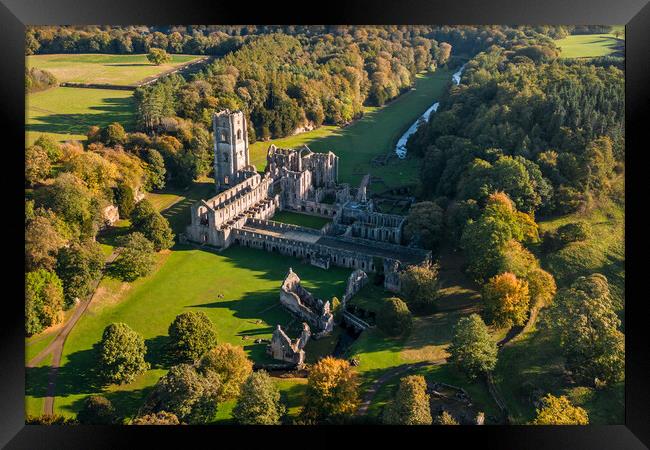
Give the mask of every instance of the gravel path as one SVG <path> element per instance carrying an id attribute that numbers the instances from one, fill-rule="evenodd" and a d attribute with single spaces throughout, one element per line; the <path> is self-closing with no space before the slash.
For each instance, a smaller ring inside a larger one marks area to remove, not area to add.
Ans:
<path id="1" fill-rule="evenodd" d="M 53 415 L 53 409 L 55 393 L 55 384 L 56 378 L 60 364 L 63 348 L 66 340 L 69 334 L 87 308 L 94 297 L 97 288 L 103 277 L 102 275 L 95 283 L 93 287 L 93 293 L 85 300 L 79 303 L 76 308 L 71 317 L 52 342 L 27 363 L 28 368 L 37 366 L 41 362 L 49 355 L 52 354 L 52 361 L 49 374 L 46 396 L 44 402 L 44 414 L 49 415 Z M 117 256 L 117 252 L 113 252 L 106 260 L 106 264 L 113 262 Z"/>
<path id="2" fill-rule="evenodd" d="M 375 380 L 365 393 L 362 401 L 357 411 L 357 415 L 365 415 L 367 412 L 369 407 L 380 388 L 391 379 L 399 375 L 404 374 L 410 370 L 428 366 L 445 364 L 446 360 L 444 359 L 433 361 L 426 361 L 410 364 L 404 364 L 393 368 L 385 372 L 382 376 Z"/>

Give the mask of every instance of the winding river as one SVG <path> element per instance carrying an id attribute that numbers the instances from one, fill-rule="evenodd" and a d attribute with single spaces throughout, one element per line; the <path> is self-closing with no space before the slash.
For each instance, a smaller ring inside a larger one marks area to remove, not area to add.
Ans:
<path id="1" fill-rule="evenodd" d="M 406 144 L 409 137 L 417 131 L 421 118 L 426 123 L 429 119 L 430 115 L 434 112 L 436 112 L 439 106 L 439 102 L 436 102 L 428 108 L 408 129 L 400 138 L 397 143 L 395 148 L 395 152 L 400 159 L 404 159 L 407 153 Z M 461 76 L 466 64 L 463 64 L 452 76 L 453 81 L 457 86 L 460 82 Z"/>

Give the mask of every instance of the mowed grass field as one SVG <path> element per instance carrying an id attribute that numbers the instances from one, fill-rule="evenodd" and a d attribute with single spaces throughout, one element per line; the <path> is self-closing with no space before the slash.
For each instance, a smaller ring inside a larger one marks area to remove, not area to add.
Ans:
<path id="1" fill-rule="evenodd" d="M 219 341 L 243 346 L 252 360 L 271 362 L 265 351 L 265 344 L 253 344 L 256 338 L 269 338 L 277 323 L 288 329 L 293 337 L 299 324 L 279 304 L 279 287 L 290 266 L 302 277 L 304 286 L 323 299 L 342 295 L 349 270 L 337 268 L 326 270 L 302 264 L 299 260 L 248 248 L 234 247 L 219 254 L 190 247 L 176 246 L 173 251 L 160 254 L 158 267 L 152 275 L 132 283 L 125 283 L 107 277 L 103 280 L 94 300 L 67 339 L 56 383 L 55 412 L 70 416 L 76 413 L 87 395 L 101 392 L 112 401 L 120 413 L 128 417 L 136 413 L 150 389 L 173 363 L 168 360 L 164 351 L 168 327 L 177 314 L 187 311 L 204 311 L 215 325 Z M 94 344 L 100 340 L 104 328 L 112 322 L 124 322 L 144 337 L 148 348 L 147 360 L 152 368 L 129 385 L 102 387 L 96 381 Z M 37 399 L 45 394 L 42 385 L 38 383 L 28 383 L 26 406 L 38 405 Z M 47 366 L 27 370 L 29 380 L 46 380 Z M 293 384 L 286 382 L 285 391 L 293 391 Z M 28 409 L 27 414 L 39 413 Z"/>
<path id="2" fill-rule="evenodd" d="M 71 140 L 84 140 L 89 127 L 95 125 L 102 127 L 114 122 L 120 122 L 127 130 L 131 130 L 134 124 L 134 113 L 132 95 L 132 91 L 118 90 L 58 87 L 27 95 L 25 124 L 26 136 L 26 145 L 30 145 L 42 134 L 48 134 L 58 141 Z"/>
<path id="3" fill-rule="evenodd" d="M 380 108 L 367 108 L 364 117 L 344 128 L 325 126 L 315 130 L 290 137 L 263 142 L 256 142 L 250 146 L 251 161 L 260 171 L 266 167 L 266 153 L 270 144 L 274 144 L 279 147 L 294 148 L 307 144 L 313 151 L 320 152 L 332 151 L 339 156 L 339 182 L 358 184 L 366 173 L 382 178 L 383 182 L 371 184 L 372 191 L 381 191 L 389 187 L 415 183 L 419 173 L 420 161 L 416 158 L 394 159 L 384 166 L 373 167 L 371 162 L 374 157 L 384 155 L 393 149 L 398 139 L 415 120 L 442 95 L 451 79 L 451 71 L 440 69 L 431 74 L 418 75 L 415 87 L 392 102 Z"/>
<path id="4" fill-rule="evenodd" d="M 595 34 L 570 35 L 565 38 L 561 39 L 555 41 L 556 45 L 562 49 L 561 57 L 566 58 L 582 58 L 608 56 L 608 55 L 617 56 L 623 56 L 623 52 L 625 43 L 624 30 L 624 26 L 615 26 L 611 33 Z M 617 31 L 620 33 L 618 37 L 613 33 Z"/>
<path id="5" fill-rule="evenodd" d="M 132 85 L 152 76 L 171 70 L 180 65 L 201 58 L 196 55 L 172 55 L 169 63 L 158 65 L 153 64 L 148 61 L 145 54 L 47 54 L 45 55 L 31 55 L 26 57 L 26 64 L 28 68 L 34 67 L 45 70 L 53 74 L 59 82 L 110 84 L 127 86 Z"/>

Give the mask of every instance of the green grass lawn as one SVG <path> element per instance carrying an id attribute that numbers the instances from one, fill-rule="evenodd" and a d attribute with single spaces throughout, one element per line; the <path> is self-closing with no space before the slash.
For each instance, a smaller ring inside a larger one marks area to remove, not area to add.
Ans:
<path id="1" fill-rule="evenodd" d="M 371 312 L 377 313 L 381 308 L 385 299 L 395 296 L 395 294 L 385 290 L 382 285 L 375 285 L 373 281 L 373 274 L 370 274 L 370 281 L 356 294 L 349 300 L 349 305 Z"/>
<path id="2" fill-rule="evenodd" d="M 214 180 L 206 177 L 206 178 L 193 182 L 191 186 L 185 189 L 179 189 L 170 187 L 160 192 L 154 193 L 147 193 L 147 198 L 161 213 L 169 222 L 172 229 L 176 235 L 185 231 L 186 226 L 190 224 L 191 220 L 190 215 L 191 206 L 196 202 L 202 199 L 208 199 L 216 195 L 215 189 Z"/>
<path id="3" fill-rule="evenodd" d="M 273 216 L 271 220 L 288 224 L 291 224 L 316 229 L 321 229 L 326 224 L 330 222 L 330 219 L 305 214 L 297 213 L 290 211 L 280 211 Z"/>
<path id="4" fill-rule="evenodd" d="M 329 126 L 286 138 L 252 144 L 250 148 L 251 161 L 259 170 L 263 170 L 266 164 L 266 153 L 271 142 L 279 147 L 296 148 L 306 143 L 315 152 L 333 151 L 340 157 L 339 172 L 339 181 L 357 185 L 366 173 L 382 178 L 384 183 L 376 183 L 371 186 L 372 191 L 381 191 L 387 188 L 407 184 L 413 184 L 419 173 L 420 161 L 416 158 L 401 160 L 393 159 L 388 165 L 380 167 L 372 167 L 371 160 L 376 156 L 383 155 L 392 150 L 400 136 L 419 116 L 439 98 L 450 81 L 452 72 L 439 68 L 434 74 L 418 75 L 415 88 L 382 108 L 367 108 L 363 118 L 344 128 Z"/>
<path id="5" fill-rule="evenodd" d="M 57 87 L 48 90 L 27 95 L 26 102 L 26 145 L 30 145 L 42 134 L 48 134 L 57 140 L 85 140 L 88 129 L 92 125 L 105 126 L 113 122 L 119 122 L 128 130 L 132 129 L 134 122 L 132 91 Z"/>
<path id="6" fill-rule="evenodd" d="M 566 58 L 582 58 L 606 56 L 610 55 L 615 56 L 623 56 L 622 51 L 624 48 L 624 31 L 621 29 L 621 35 L 617 38 L 613 33 L 617 28 L 616 26 L 612 33 L 598 34 L 570 35 L 562 39 L 556 40 L 555 44 L 561 48 L 561 57 Z"/>
<path id="7" fill-rule="evenodd" d="M 59 82 L 96 83 L 101 84 L 132 85 L 148 77 L 154 76 L 200 57 L 195 55 L 171 55 L 171 62 L 157 66 L 148 61 L 145 54 L 44 54 L 27 56 L 26 63 L 28 68 L 34 67 L 46 70 L 53 74 Z"/>
<path id="8" fill-rule="evenodd" d="M 566 395 L 577 405 L 586 409 L 590 420 L 590 424 L 609 425 L 624 423 L 624 382 L 598 391 L 585 387 L 568 387 L 563 380 L 564 360 L 559 350 L 557 342 L 552 339 L 545 330 L 533 330 L 522 335 L 502 350 L 494 373 L 494 378 L 507 405 L 511 417 L 518 423 L 527 423 L 535 417 L 536 412 L 530 395 L 534 390 L 555 395 Z M 588 395 L 576 395 L 577 391 L 587 391 Z"/>
<path id="9" fill-rule="evenodd" d="M 167 328 L 177 314 L 191 310 L 205 311 L 216 326 L 219 341 L 243 346 L 250 357 L 256 361 L 268 361 L 264 344 L 253 344 L 255 338 L 269 338 L 276 324 L 287 325 L 291 336 L 296 335 L 299 324 L 279 305 L 278 289 L 289 266 L 299 273 L 306 288 L 323 298 L 342 295 L 349 270 L 337 268 L 326 270 L 302 264 L 296 259 L 235 246 L 219 254 L 177 245 L 174 251 L 159 255 L 160 265 L 152 275 L 132 283 L 125 283 L 109 278 L 103 280 L 93 302 L 70 334 L 65 346 L 57 382 L 56 412 L 70 416 L 79 409 L 84 397 L 93 393 L 103 392 L 115 405 L 119 412 L 127 416 L 134 414 L 153 385 L 171 364 L 165 359 L 162 349 L 167 339 Z M 112 322 L 124 322 L 145 337 L 148 349 L 147 359 L 153 368 L 129 385 L 103 388 L 97 385 L 93 376 L 94 360 L 93 345 L 100 340 L 104 328 Z M 40 384 L 29 383 L 27 387 L 28 402 L 43 395 Z M 28 369 L 28 379 L 41 379 L 43 368 Z M 223 294 L 223 299 L 218 299 L 217 294 Z M 250 336 L 245 341 L 241 336 Z"/>
<path id="10" fill-rule="evenodd" d="M 26 386 L 30 386 L 33 395 L 27 396 L 25 398 L 25 407 L 26 415 L 32 415 L 37 416 L 43 414 L 44 404 L 44 396 L 45 398 L 48 383 L 49 371 L 49 367 L 52 361 L 52 355 L 48 355 L 36 368 L 26 369 L 26 374 L 25 378 Z"/>

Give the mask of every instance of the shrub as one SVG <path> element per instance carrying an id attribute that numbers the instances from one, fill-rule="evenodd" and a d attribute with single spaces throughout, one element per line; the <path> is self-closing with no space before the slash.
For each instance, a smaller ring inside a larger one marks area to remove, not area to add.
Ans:
<path id="1" fill-rule="evenodd" d="M 148 414 L 136 418 L 129 424 L 134 425 L 180 425 L 180 422 L 178 418 L 175 414 L 164 411 L 160 411 L 160 412 Z"/>
<path id="2" fill-rule="evenodd" d="M 586 222 L 571 222 L 573 223 L 568 223 L 558 228 L 556 232 L 558 238 L 563 245 L 574 242 L 584 241 L 591 237 L 592 233 L 590 224 Z"/>
<path id="3" fill-rule="evenodd" d="M 556 397 L 548 393 L 542 400 L 542 407 L 536 410 L 537 415 L 532 423 L 536 425 L 588 425 L 589 422 L 587 413 L 583 408 L 573 406 L 569 400 L 564 396 Z"/>
<path id="4" fill-rule="evenodd" d="M 102 425 L 108 425 L 116 423 L 117 421 L 115 410 L 111 402 L 103 396 L 97 395 L 93 395 L 86 397 L 83 407 L 77 415 L 77 419 L 81 424 Z"/>

